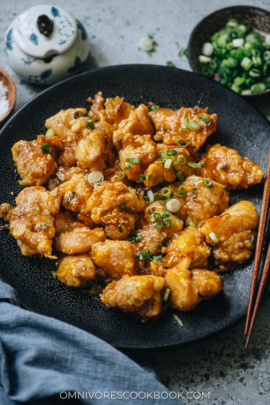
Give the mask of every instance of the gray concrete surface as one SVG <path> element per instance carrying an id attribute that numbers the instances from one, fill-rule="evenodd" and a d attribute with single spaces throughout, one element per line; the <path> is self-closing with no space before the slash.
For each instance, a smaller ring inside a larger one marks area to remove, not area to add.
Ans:
<path id="1" fill-rule="evenodd" d="M 174 42 L 178 41 L 181 47 L 185 47 L 192 29 L 199 20 L 214 10 L 231 5 L 240 4 L 249 4 L 270 10 L 270 0 L 230 0 L 199 0 L 138 0 L 134 1 L 116 0 L 112 1 L 108 0 L 53 0 L 49 2 L 67 9 L 85 24 L 90 40 L 90 56 L 85 70 L 103 66 L 130 63 L 149 63 L 165 65 L 170 59 L 177 67 L 190 70 L 187 58 L 178 59 L 177 48 Z M 166 351 L 153 352 L 145 354 L 152 363 L 161 381 L 172 391 L 181 392 L 184 403 L 219 405 L 269 404 L 270 400 L 270 322 L 269 317 L 270 301 L 261 309 L 249 351 L 244 351 L 243 323 L 223 335 L 211 338 L 194 346 Z M 9 68 L 6 63 L 3 50 L 3 39 L 4 33 L 11 21 L 27 7 L 37 4 L 37 0 L 0 0 L 0 67 L 7 71 L 15 82 L 18 94 L 16 109 L 20 108 L 27 101 L 43 89 L 23 82 Z M 158 43 L 157 52 L 150 56 L 137 50 L 139 38 L 152 33 Z M 270 118 L 270 99 L 254 102 L 254 105 Z M 48 2 L 40 0 L 40 4 Z"/>

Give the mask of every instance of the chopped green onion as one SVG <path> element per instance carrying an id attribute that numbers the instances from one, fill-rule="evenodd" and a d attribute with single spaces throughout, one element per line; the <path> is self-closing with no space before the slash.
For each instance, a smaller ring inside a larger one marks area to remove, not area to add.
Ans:
<path id="1" fill-rule="evenodd" d="M 198 59 L 199 59 L 200 62 L 206 64 L 206 63 L 210 63 L 212 59 L 209 57 L 204 55 L 200 55 Z"/>
<path id="2" fill-rule="evenodd" d="M 88 125 L 93 129 L 95 128 L 95 121 L 94 123 L 93 119 L 89 119 L 88 121 Z"/>
<path id="3" fill-rule="evenodd" d="M 81 111 L 76 111 L 74 114 L 74 118 L 76 119 L 80 117 L 86 117 L 87 115 L 85 112 Z"/>
<path id="4" fill-rule="evenodd" d="M 180 186 L 182 187 L 179 187 L 178 192 L 176 195 L 176 197 L 181 198 L 185 196 L 186 195 L 186 191 L 185 191 L 184 187 Z"/>
<path id="5" fill-rule="evenodd" d="M 166 187 L 165 186 L 162 190 L 161 188 L 161 195 L 167 198 L 172 194 L 172 190 L 170 188 Z"/>
<path id="6" fill-rule="evenodd" d="M 253 64 L 252 60 L 250 58 L 246 57 L 243 57 L 245 58 L 241 61 L 241 65 L 244 70 L 248 71 L 251 67 Z"/>
<path id="7" fill-rule="evenodd" d="M 265 91 L 266 89 L 266 85 L 263 83 L 257 83 L 259 84 L 254 84 L 251 88 L 251 92 L 254 94 L 260 93 Z"/>
<path id="8" fill-rule="evenodd" d="M 127 170 L 131 168 L 131 166 L 129 165 L 125 167 L 124 170 Z"/>
<path id="9" fill-rule="evenodd" d="M 197 228 L 196 224 L 195 223 L 191 221 L 190 223 L 189 221 L 189 226 L 196 228 Z"/>
<path id="10" fill-rule="evenodd" d="M 226 25 L 228 28 L 236 28 L 238 25 L 238 21 L 234 19 L 230 19 L 230 21 L 229 19 Z"/>
<path id="11" fill-rule="evenodd" d="M 153 256 L 154 261 L 157 261 L 161 259 L 162 257 L 162 255 L 155 255 L 157 256 Z"/>
<path id="12" fill-rule="evenodd" d="M 170 292 L 170 289 L 168 288 L 166 288 L 165 293 L 163 297 L 163 301 L 167 302 L 166 301 L 168 300 Z"/>
<path id="13" fill-rule="evenodd" d="M 208 187 L 212 187 L 213 183 L 211 179 L 208 177 L 206 178 L 204 178 L 203 181 L 204 185 Z"/>
<path id="14" fill-rule="evenodd" d="M 184 155 L 179 155 L 177 158 L 177 163 L 180 165 L 186 164 L 186 159 Z"/>
<path id="15" fill-rule="evenodd" d="M 175 156 L 177 153 L 177 151 L 173 149 L 174 150 L 168 150 L 167 152 L 167 156 Z"/>
<path id="16" fill-rule="evenodd" d="M 46 137 L 50 137 L 55 136 L 55 131 L 51 128 L 47 130 L 45 135 Z"/>
<path id="17" fill-rule="evenodd" d="M 148 196 L 143 196 L 143 199 L 147 200 L 145 201 L 148 202 L 149 204 L 150 200 Z"/>
<path id="18" fill-rule="evenodd" d="M 215 244 L 219 242 L 219 239 L 214 232 L 211 232 L 209 235 L 209 236 Z"/>
<path id="19" fill-rule="evenodd" d="M 184 120 L 184 124 L 185 128 L 188 128 L 188 124 L 189 122 L 188 118 L 185 118 Z"/>
<path id="20" fill-rule="evenodd" d="M 160 243 L 155 243 L 154 242 L 153 247 L 156 251 L 162 251 L 163 247 L 164 246 Z M 161 248 L 160 249 L 154 246 L 161 246 Z"/>
<path id="21" fill-rule="evenodd" d="M 193 188 L 193 200 L 196 200 L 197 198 L 197 185 L 194 185 Z"/>
<path id="22" fill-rule="evenodd" d="M 190 121 L 189 120 L 188 127 L 189 128 L 192 130 L 198 130 L 200 127 L 200 123 L 196 120 L 195 119 Z"/>
<path id="23" fill-rule="evenodd" d="M 153 215 L 154 220 L 158 220 L 162 217 L 161 216 L 159 212 L 155 212 L 154 217 Z"/>
<path id="24" fill-rule="evenodd" d="M 176 138 L 175 144 L 176 142 L 176 145 L 181 147 L 186 148 L 189 144 L 187 140 L 181 137 L 177 139 Z M 183 141 L 184 143 L 185 144 L 180 144 L 179 141 Z"/>
<path id="25" fill-rule="evenodd" d="M 270 58 L 270 50 L 269 52 L 268 50 L 264 52 L 263 57 L 265 61 L 268 61 Z"/>
<path id="26" fill-rule="evenodd" d="M 247 90 L 244 90 L 240 93 L 243 95 L 251 95 L 252 94 L 251 90 L 245 89 Z"/>
<path id="27" fill-rule="evenodd" d="M 181 172 L 180 170 L 176 175 L 177 175 L 177 176 L 180 181 L 184 181 L 184 177 L 182 173 Z"/>
<path id="28" fill-rule="evenodd" d="M 163 222 L 164 222 L 164 223 L 167 227 L 167 228 L 171 226 L 171 222 L 172 222 L 170 218 L 165 218 Z"/>
<path id="29" fill-rule="evenodd" d="M 143 252 L 137 252 L 136 255 L 136 257 L 139 261 L 144 260 L 144 256 Z"/>
<path id="30" fill-rule="evenodd" d="M 134 158 L 127 158 L 126 157 L 125 162 L 132 163 L 140 163 L 140 159 Z"/>
<path id="31" fill-rule="evenodd" d="M 144 236 L 140 235 L 134 234 L 127 240 L 132 241 L 134 241 L 135 244 L 137 244 L 137 242 Z"/>
<path id="32" fill-rule="evenodd" d="M 156 105 L 152 105 L 154 106 L 151 106 L 151 111 L 152 111 L 160 109 L 160 106 Z"/>
<path id="33" fill-rule="evenodd" d="M 187 165 L 193 168 L 196 168 L 201 167 L 201 163 L 197 163 L 189 161 L 188 160 Z"/>
<path id="34" fill-rule="evenodd" d="M 203 115 L 197 115 L 207 124 L 212 120 L 205 118 L 207 117 L 201 116 Z"/>
<path id="35" fill-rule="evenodd" d="M 164 168 L 169 169 L 171 167 L 172 161 L 171 159 L 166 159 L 165 163 L 164 164 Z"/>
<path id="36" fill-rule="evenodd" d="M 51 153 L 51 149 L 49 145 L 47 144 L 49 143 L 45 143 L 45 144 L 41 146 L 41 150 L 44 152 L 48 153 L 54 156 L 55 155 L 52 151 Z"/>
<path id="37" fill-rule="evenodd" d="M 118 175 L 118 180 L 122 180 L 125 176 L 126 175 L 122 172 L 119 172 Z"/>
<path id="38" fill-rule="evenodd" d="M 260 77 L 261 73 L 260 70 L 256 69 L 252 69 L 249 71 L 249 75 L 252 77 Z"/>
<path id="39" fill-rule="evenodd" d="M 159 200 L 158 203 L 164 205 L 162 204 L 166 204 L 169 200 L 170 202 L 171 198 L 169 198 L 164 201 Z"/>
<path id="40" fill-rule="evenodd" d="M 148 174 L 147 180 L 149 181 L 152 176 L 152 174 L 150 174 L 149 176 Z"/>
<path id="41" fill-rule="evenodd" d="M 158 220 L 156 225 L 155 226 L 156 229 L 162 229 L 164 225 L 163 226 L 163 221 L 162 220 Z"/>
<path id="42" fill-rule="evenodd" d="M 178 316 L 174 314 L 173 315 L 173 316 L 180 326 L 183 327 L 184 326 L 182 322 Z"/>
<path id="43" fill-rule="evenodd" d="M 139 178 L 141 181 L 145 181 L 146 180 L 146 176 L 144 174 L 140 174 L 139 177 Z"/>

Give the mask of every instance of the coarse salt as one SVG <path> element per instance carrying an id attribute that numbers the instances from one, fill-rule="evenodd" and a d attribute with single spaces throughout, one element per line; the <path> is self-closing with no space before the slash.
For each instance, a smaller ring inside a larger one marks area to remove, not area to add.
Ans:
<path id="1" fill-rule="evenodd" d="M 4 85 L 2 81 L 0 81 L 0 118 L 2 117 L 8 112 L 9 108 L 9 102 L 7 98 L 7 89 Z"/>

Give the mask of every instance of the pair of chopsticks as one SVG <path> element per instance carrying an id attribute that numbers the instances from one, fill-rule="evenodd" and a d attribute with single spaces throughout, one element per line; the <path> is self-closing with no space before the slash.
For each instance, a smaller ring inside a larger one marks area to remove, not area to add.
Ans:
<path id="1" fill-rule="evenodd" d="M 270 242 L 269 244 L 267 253 L 258 289 L 257 295 L 255 299 L 256 287 L 258 277 L 260 262 L 264 239 L 269 207 L 270 193 L 270 149 L 269 151 L 268 162 L 267 166 L 266 177 L 264 188 L 263 196 L 260 219 L 259 224 L 258 234 L 255 253 L 253 271 L 250 292 L 247 315 L 245 329 L 245 335 L 247 335 L 246 343 L 244 348 L 247 348 L 249 343 L 256 319 L 261 301 L 264 293 L 268 278 L 269 274 L 270 262 Z M 256 301 L 253 307 L 254 300 Z"/>

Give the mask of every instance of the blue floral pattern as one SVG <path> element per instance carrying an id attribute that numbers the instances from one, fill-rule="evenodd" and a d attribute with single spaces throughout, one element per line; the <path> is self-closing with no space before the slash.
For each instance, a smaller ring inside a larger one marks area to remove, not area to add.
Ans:
<path id="1" fill-rule="evenodd" d="M 46 84 L 46 79 L 51 76 L 52 72 L 52 69 L 46 69 L 39 75 L 30 75 L 28 79 L 31 83 L 40 84 Z"/>
<path id="2" fill-rule="evenodd" d="M 73 73 L 77 71 L 81 68 L 82 64 L 80 57 L 76 56 L 74 60 L 74 65 L 67 70 L 68 72 Z"/>
<path id="3" fill-rule="evenodd" d="M 11 28 L 8 32 L 6 36 L 5 48 L 4 50 L 7 57 L 8 55 L 7 51 L 9 50 L 13 50 L 12 42 L 13 44 L 12 31 L 13 29 Z"/>
<path id="4" fill-rule="evenodd" d="M 31 42 L 35 44 L 37 47 L 38 45 L 38 38 L 36 34 L 32 33 L 29 38 Z"/>
<path id="5" fill-rule="evenodd" d="M 64 37 L 59 41 L 59 45 L 63 45 L 71 35 L 73 35 L 75 31 L 74 31 L 72 23 L 70 22 L 66 16 L 61 16 L 61 15 L 58 9 L 54 7 L 52 7 L 51 12 L 54 18 L 54 20 L 55 24 L 59 27 L 58 29 L 58 33 Z"/>
<path id="6" fill-rule="evenodd" d="M 87 35 L 86 31 L 84 27 L 80 21 L 76 20 L 77 24 L 77 28 L 81 31 L 81 37 L 82 41 L 85 41 L 87 39 Z"/>

